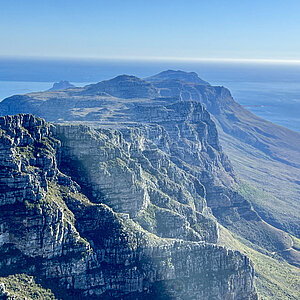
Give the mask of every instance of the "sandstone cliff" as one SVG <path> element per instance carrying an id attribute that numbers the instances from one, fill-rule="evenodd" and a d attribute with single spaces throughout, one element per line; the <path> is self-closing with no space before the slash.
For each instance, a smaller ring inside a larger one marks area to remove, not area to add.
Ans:
<path id="1" fill-rule="evenodd" d="M 81 194 L 94 204 L 105 204 L 118 214 L 135 222 L 140 228 L 162 239 L 179 238 L 183 241 L 221 243 L 248 253 L 256 263 L 258 291 L 267 299 L 281 299 L 288 296 L 292 299 L 299 299 L 295 286 L 297 272 L 285 260 L 297 266 L 300 258 L 296 238 L 286 233 L 291 233 L 299 237 L 299 134 L 256 117 L 233 100 L 229 91 L 225 87 L 212 86 L 198 77 L 196 73 L 169 70 L 145 79 L 124 75 L 85 87 L 13 96 L 6 99 L 0 103 L 0 114 L 32 113 L 56 124 L 50 130 L 51 144 L 55 152 L 55 171 L 47 171 L 47 175 L 56 172 L 53 189 L 62 192 L 61 186 L 72 186 L 73 192 Z M 11 186 L 24 186 L 31 181 L 32 186 L 27 192 L 13 191 L 6 201 L 13 201 L 15 196 L 29 195 L 38 199 L 44 197 L 48 179 L 38 171 L 39 167 L 31 169 L 29 178 L 24 172 L 12 180 Z M 223 224 L 244 246 L 235 242 L 219 233 L 218 224 Z M 244 250 L 249 246 L 256 255 Z M 3 161 L 10 164 L 7 160 L 4 154 Z M 221 146 L 225 147 L 225 155 Z"/>
<path id="2" fill-rule="evenodd" d="M 141 128 L 137 126 L 115 129 L 94 129 L 80 125 L 52 125 L 31 115 L 0 117 L 0 191 L 0 231 L 0 276 L 20 273 L 32 275 L 46 287 L 51 287 L 57 296 L 65 298 L 110 298 L 137 299 L 141 298 L 172 299 L 257 299 L 253 284 L 253 268 L 248 258 L 237 252 L 215 245 L 218 235 L 217 226 L 206 204 L 205 187 L 197 177 L 172 161 L 168 135 L 159 124 Z"/>

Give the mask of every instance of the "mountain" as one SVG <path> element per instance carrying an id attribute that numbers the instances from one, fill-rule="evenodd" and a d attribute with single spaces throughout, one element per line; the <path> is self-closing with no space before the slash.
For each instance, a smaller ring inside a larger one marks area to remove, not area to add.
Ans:
<path id="1" fill-rule="evenodd" d="M 147 80 L 145 81 L 151 82 L 172 81 L 183 81 L 189 83 L 204 85 L 209 85 L 209 83 L 199 78 L 199 76 L 194 72 L 186 72 L 179 70 L 176 71 L 172 70 L 169 70 L 161 72 L 158 74 L 144 79 Z"/>
<path id="2" fill-rule="evenodd" d="M 72 88 L 76 87 L 74 85 L 67 81 L 59 81 L 61 82 L 57 82 L 53 84 L 52 88 L 49 89 L 49 91 L 61 90 L 64 89 Z"/>
<path id="3" fill-rule="evenodd" d="M 152 84 L 146 81 L 134 76 L 125 75 L 121 75 L 109 80 L 100 82 L 96 84 L 92 84 L 85 87 L 82 93 L 89 95 L 94 95 L 92 96 L 99 95 L 108 94 L 115 97 L 128 99 L 131 98 L 151 98 L 158 97 L 158 92 Z"/>
<path id="4" fill-rule="evenodd" d="M 74 292 L 79 297 L 90 294 L 105 297 L 171 297 L 187 299 L 255 299 L 252 264 L 243 255 L 250 256 L 256 271 L 255 280 L 258 294 L 265 299 L 297 299 L 300 292 L 295 286 L 299 269 L 299 176 L 299 134 L 256 117 L 234 101 L 226 88 L 212 86 L 201 80 L 196 73 L 169 70 L 146 79 L 125 75 L 81 88 L 42 92 L 9 97 L 0 103 L 0 115 L 23 114 L 1 119 L 3 156 L 0 160 L 5 171 L 0 178 L 4 196 L 2 221 L 4 225 L 2 248 L 7 251 L 7 245 L 19 253 L 14 259 L 25 256 L 26 265 L 16 267 L 25 276 L 32 276 L 37 269 L 42 270 L 37 276 L 46 288 L 48 276 L 52 290 L 60 296 L 55 288 L 58 284 L 69 296 Z M 32 253 L 27 251 L 29 240 L 21 226 L 11 213 L 17 210 L 20 216 L 31 216 L 30 207 L 37 210 L 25 223 L 34 224 L 35 219 L 51 220 L 51 215 L 64 216 L 39 228 L 32 227 L 33 236 L 46 235 L 47 242 L 35 242 Z M 79 266 L 70 272 L 48 274 L 58 260 L 69 270 L 68 251 L 86 253 L 85 268 L 74 258 L 71 263 Z M 48 237 L 47 232 L 57 232 L 55 228 L 64 228 L 66 223 L 65 236 L 58 232 L 59 242 Z M 189 264 L 197 266 L 189 272 L 187 266 L 182 264 L 186 257 L 196 259 Z M 76 240 L 85 240 L 86 250 L 76 248 Z M 15 269 L 8 274 L 3 271 L 8 265 L 4 262 L 0 277 L 16 273 Z M 231 253 L 236 253 L 235 266 L 229 264 Z M 212 257 L 221 257 L 218 266 L 212 266 Z M 118 268 L 123 276 L 117 277 L 114 272 Z M 45 118 L 50 124 L 31 115 Z M 77 237 L 73 242 L 68 232 Z M 52 251 L 45 249 L 45 245 L 51 245 Z M 80 277 L 84 284 L 76 286 Z M 241 280 L 248 283 L 241 289 Z M 239 251 L 231 252 L 223 246 Z M 38 216 L 41 211 L 47 215 Z M 7 214 L 12 216 L 7 222 Z M 36 265 L 37 257 L 41 265 Z"/>
<path id="5" fill-rule="evenodd" d="M 188 75 L 185 80 L 182 76 L 182 83 L 164 86 L 164 93 L 171 97 L 178 97 L 182 100 L 196 100 L 202 103 L 212 115 L 217 125 L 221 143 L 229 157 L 238 175 L 244 180 L 251 183 L 252 187 L 246 185 L 241 188 L 265 221 L 298 237 L 300 233 L 299 221 L 300 201 L 300 150 L 300 134 L 262 119 L 256 116 L 234 101 L 228 89 L 221 87 L 205 87 L 195 84 L 190 84 Z M 161 88 L 164 83 L 157 82 L 156 86 Z M 157 78 L 161 77 L 158 73 Z"/>
<path id="6" fill-rule="evenodd" d="M 162 152 L 146 135 L 153 135 L 167 142 L 169 137 L 158 127 L 146 129 L 128 128 L 123 130 L 95 129 L 80 125 L 52 125 L 31 115 L 1 117 L 1 171 L 0 175 L 1 189 L 1 247 L 0 272 L 2 276 L 6 274 L 23 273 L 37 278 L 45 288 L 51 288 L 56 295 L 65 299 L 92 298 L 110 299 L 123 297 L 129 299 L 135 298 L 164 299 L 172 297 L 183 299 L 256 299 L 253 281 L 253 268 L 248 258 L 236 251 L 232 251 L 215 245 L 218 238 L 218 227 L 206 205 L 203 186 L 198 179 L 173 164 L 166 152 Z"/>

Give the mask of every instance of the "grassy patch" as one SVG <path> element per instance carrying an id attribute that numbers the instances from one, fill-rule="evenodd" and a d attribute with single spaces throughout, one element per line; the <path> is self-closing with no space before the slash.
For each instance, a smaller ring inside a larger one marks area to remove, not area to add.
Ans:
<path id="1" fill-rule="evenodd" d="M 59 207 L 63 210 L 64 214 L 64 219 L 69 223 L 73 225 L 74 225 L 75 221 L 75 219 L 74 215 L 69 209 L 64 201 L 62 197 L 61 191 L 57 184 L 53 182 L 48 181 L 48 190 L 46 195 L 39 201 L 38 205 L 45 206 L 56 207 L 54 208 Z"/>
<path id="2" fill-rule="evenodd" d="M 270 224 L 276 227 L 292 234 L 295 232 L 298 233 L 299 224 L 299 220 L 298 216 L 299 208 L 297 202 L 293 203 L 289 203 L 276 197 L 272 194 L 266 191 L 261 190 L 253 185 L 246 182 L 244 182 L 239 185 L 238 192 L 248 200 L 263 219 Z M 280 185 L 279 189 L 283 188 Z"/>
<path id="3" fill-rule="evenodd" d="M 293 248 L 299 251 L 300 251 L 300 239 L 293 236 L 292 235 L 293 243 Z"/>
<path id="4" fill-rule="evenodd" d="M 296 300 L 300 299 L 300 269 L 289 264 L 284 260 L 277 257 L 272 257 L 272 254 L 265 251 L 262 253 L 253 249 L 250 245 L 246 245 L 242 238 L 232 235 L 228 230 L 221 226 L 220 231 L 220 244 L 224 245 L 232 249 L 236 249 L 245 254 L 251 259 L 254 264 L 256 275 L 255 281 L 260 299 L 265 300 Z"/>
<path id="5" fill-rule="evenodd" d="M 147 208 L 145 210 L 141 210 L 137 216 L 135 220 L 136 221 L 146 230 L 150 232 L 155 233 L 157 232 L 157 223 L 155 211 L 155 207 L 153 204 L 149 204 Z"/>
<path id="6" fill-rule="evenodd" d="M 41 285 L 36 283 L 33 277 L 25 274 L 18 274 L 5 277 L 0 277 L 0 283 L 3 283 L 5 286 L 5 291 L 7 291 L 9 296 L 12 299 L 25 299 L 29 300 L 33 299 L 38 300 L 36 299 L 47 300 L 52 300 L 56 299 L 54 295 L 50 289 L 44 289 Z"/>

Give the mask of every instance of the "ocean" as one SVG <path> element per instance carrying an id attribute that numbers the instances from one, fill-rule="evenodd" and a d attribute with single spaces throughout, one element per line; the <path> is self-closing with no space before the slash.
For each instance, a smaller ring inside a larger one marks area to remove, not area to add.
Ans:
<path id="1" fill-rule="evenodd" d="M 66 80 L 78 86 L 101 81 L 122 74 L 135 75 L 139 77 L 146 77 L 168 69 L 191 71 L 197 72 L 200 77 L 214 85 L 221 85 L 229 88 L 235 100 L 257 115 L 277 124 L 291 129 L 300 132 L 300 65 L 268 64 L 227 63 L 173 62 L 125 61 L 57 60 L 0 59 L 0 100 L 15 94 L 22 94 L 37 91 L 43 91 L 49 89 L 55 81 Z"/>

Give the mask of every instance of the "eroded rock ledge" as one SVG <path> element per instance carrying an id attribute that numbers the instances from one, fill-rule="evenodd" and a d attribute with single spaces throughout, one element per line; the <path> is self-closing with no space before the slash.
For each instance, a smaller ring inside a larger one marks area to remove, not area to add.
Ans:
<path id="1" fill-rule="evenodd" d="M 148 138 L 151 133 L 167 141 L 168 137 L 159 126 L 118 130 L 106 129 L 93 130 L 85 126 L 52 125 L 27 113 L 26 115 L 0 117 L 0 276 L 21 273 L 35 276 L 43 285 L 50 287 L 60 297 L 67 299 L 95 298 L 108 299 L 116 298 L 131 299 L 233 299 L 237 300 L 257 299 L 253 283 L 254 271 L 249 259 L 238 252 L 215 245 L 218 237 L 217 225 L 207 207 L 205 189 L 200 180 L 171 161 L 167 151 L 163 151 Z"/>

